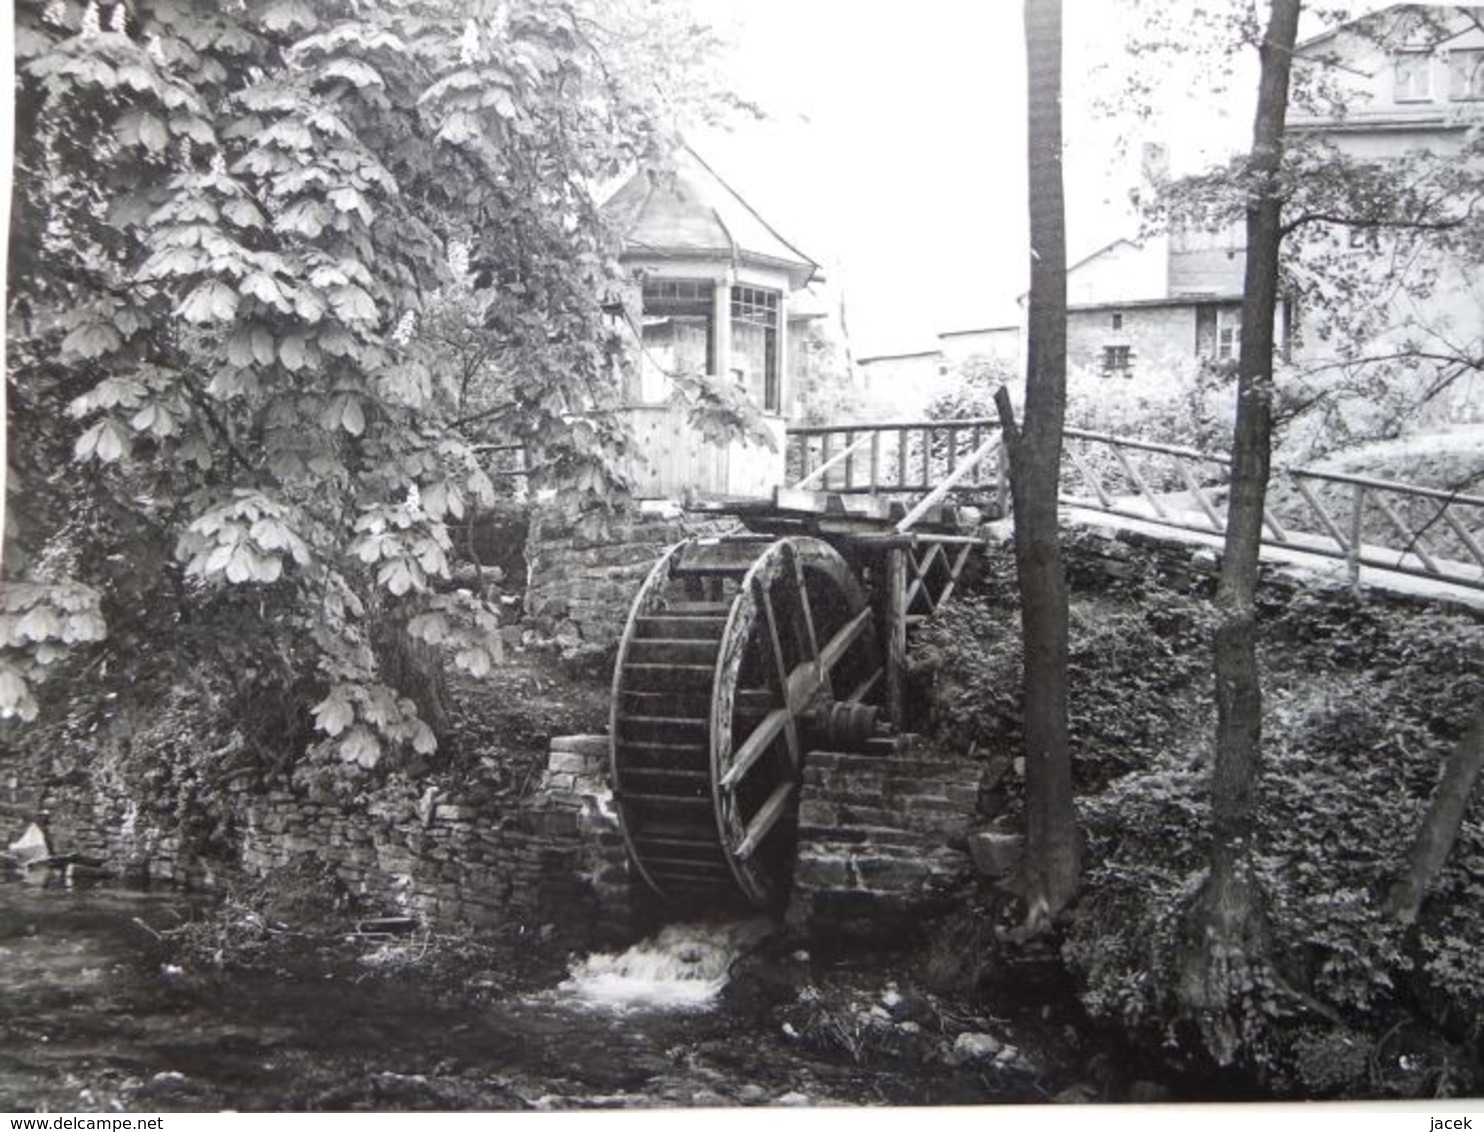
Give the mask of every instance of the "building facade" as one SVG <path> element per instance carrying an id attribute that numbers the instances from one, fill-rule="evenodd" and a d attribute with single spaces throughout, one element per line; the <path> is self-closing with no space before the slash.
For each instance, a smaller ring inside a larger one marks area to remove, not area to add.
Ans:
<path id="1" fill-rule="evenodd" d="M 624 240 L 621 261 L 634 280 L 621 302 L 624 329 L 633 340 L 624 376 L 624 406 L 639 445 L 628 474 L 637 498 L 679 498 L 693 496 L 759 497 L 782 482 L 785 423 L 792 404 L 796 351 L 810 321 L 818 317 L 817 303 L 801 302 L 819 266 L 774 231 L 747 202 L 693 152 L 683 147 L 669 169 L 641 168 L 610 197 L 603 209 Z M 753 402 L 774 442 L 772 447 L 757 443 L 711 444 L 691 421 L 685 379 L 700 376 L 724 383 Z"/>

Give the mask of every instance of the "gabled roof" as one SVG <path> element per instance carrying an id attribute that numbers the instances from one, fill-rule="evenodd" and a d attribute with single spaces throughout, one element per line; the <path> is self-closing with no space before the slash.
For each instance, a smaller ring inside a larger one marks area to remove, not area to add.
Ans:
<path id="1" fill-rule="evenodd" d="M 603 210 L 616 225 L 629 254 L 660 257 L 695 258 L 743 261 L 786 270 L 793 288 L 804 287 L 817 272 L 819 266 L 776 232 L 742 197 L 686 145 L 677 152 L 673 174 L 643 166 L 604 203 Z"/>
<path id="2" fill-rule="evenodd" d="M 1386 20 L 1397 21 L 1411 11 L 1422 10 L 1431 13 L 1435 19 L 1445 20 L 1460 8 L 1473 8 L 1484 22 L 1484 6 L 1429 2 L 1394 4 L 1354 17 L 1296 44 L 1295 54 L 1301 54 L 1336 37 L 1339 33 L 1369 24 L 1384 24 Z M 1471 28 L 1465 27 L 1439 41 L 1443 42 Z"/>

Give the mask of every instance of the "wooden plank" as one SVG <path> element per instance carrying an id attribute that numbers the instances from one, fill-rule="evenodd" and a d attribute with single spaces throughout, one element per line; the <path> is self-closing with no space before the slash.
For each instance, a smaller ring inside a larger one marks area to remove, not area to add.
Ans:
<path id="1" fill-rule="evenodd" d="M 1305 482 L 1303 477 L 1296 473 L 1291 476 L 1292 482 L 1317 516 L 1328 533 L 1336 542 L 1341 551 L 1348 551 L 1349 545 L 1344 535 L 1318 499 Z"/>
<path id="2" fill-rule="evenodd" d="M 1479 564 L 1484 568 L 1484 549 L 1460 520 L 1454 515 L 1449 507 L 1445 505 L 1441 515 Z"/>
<path id="3" fill-rule="evenodd" d="M 668 664 L 691 665 L 713 663 L 720 640 L 713 638 L 678 638 L 636 637 L 630 644 L 628 662 L 636 664 Z"/>
<path id="4" fill-rule="evenodd" d="M 1274 541 L 1286 544 L 1289 540 L 1289 536 L 1286 530 L 1279 522 L 1270 509 L 1264 506 L 1264 523 L 1272 533 Z"/>
<path id="5" fill-rule="evenodd" d="M 1406 545 L 1399 550 L 1403 557 L 1409 552 L 1420 560 L 1427 571 L 1434 574 L 1439 573 L 1436 562 L 1427 551 L 1421 533 L 1412 531 L 1382 495 L 1377 493 L 1375 497 L 1376 504 L 1402 537 Z"/>
<path id="6" fill-rule="evenodd" d="M 937 599 L 937 605 L 940 607 L 949 600 L 970 554 L 972 547 L 964 546 L 960 550 L 956 559 L 950 567 L 950 577 Z"/>
<path id="7" fill-rule="evenodd" d="M 927 597 L 929 613 L 936 610 L 937 604 L 928 586 L 927 573 L 932 567 L 938 556 L 944 553 L 941 543 L 932 543 L 921 561 L 909 553 L 906 560 L 916 578 L 909 587 L 903 603 L 904 609 L 911 610 L 918 593 L 928 588 Z"/>
<path id="8" fill-rule="evenodd" d="M 747 737 L 734 754 L 730 765 L 718 784 L 725 789 L 732 789 L 769 749 L 774 741 L 783 731 L 789 719 L 789 711 L 785 708 L 776 708 L 770 712 Z"/>
<path id="9" fill-rule="evenodd" d="M 1121 446 L 1114 444 L 1111 449 L 1115 457 L 1139 492 L 1150 505 L 1159 519 L 1168 521 L 1169 516 L 1157 496 L 1150 488 L 1140 472 L 1124 453 Z"/>
<path id="10" fill-rule="evenodd" d="M 982 460 L 999 447 L 1000 437 L 996 435 L 982 445 L 953 473 L 948 476 L 926 497 L 915 505 L 895 526 L 895 530 L 900 533 L 907 531 L 913 526 L 930 510 L 939 504 L 958 483 L 964 477 Z"/>
<path id="11" fill-rule="evenodd" d="M 780 487 L 774 490 L 775 511 L 815 515 L 848 516 L 882 522 L 890 518 L 893 501 L 879 496 L 849 496 L 833 493 L 798 490 Z"/>
<path id="12" fill-rule="evenodd" d="M 788 811 L 788 805 L 797 789 L 797 784 L 792 781 L 785 781 L 776 788 L 748 824 L 745 836 L 732 852 L 735 859 L 744 860 L 750 858 L 766 837 Z"/>
<path id="13" fill-rule="evenodd" d="M 1347 558 L 1348 572 L 1352 586 L 1359 586 L 1361 548 L 1363 541 L 1363 513 L 1366 488 L 1364 484 L 1357 483 L 1352 486 L 1351 537 Z"/>
<path id="14" fill-rule="evenodd" d="M 885 576 L 883 580 L 885 605 L 884 627 L 885 631 L 886 712 L 891 722 L 900 727 L 904 721 L 904 686 L 906 659 L 907 614 L 904 601 L 906 586 L 906 558 L 909 552 L 905 549 L 891 549 L 885 556 Z"/>
<path id="15" fill-rule="evenodd" d="M 814 619 L 801 560 L 797 554 L 790 552 L 793 584 L 799 602 L 805 636 L 805 644 L 810 656 L 818 658 L 819 654 L 819 646 Z"/>
<path id="16" fill-rule="evenodd" d="M 855 641 L 871 626 L 871 610 L 867 608 L 859 612 L 841 627 L 828 642 L 818 650 L 818 664 L 823 674 L 829 674 Z"/>
<path id="17" fill-rule="evenodd" d="M 885 668 L 877 668 L 850 693 L 846 702 L 857 703 L 863 702 L 883 679 L 885 672 Z"/>
<path id="18" fill-rule="evenodd" d="M 1183 458 L 1175 457 L 1176 467 L 1188 491 L 1198 504 L 1210 523 L 1214 531 L 1220 532 L 1224 530 L 1224 525 L 1206 498 L 1202 488 L 1195 479 Z"/>
<path id="19" fill-rule="evenodd" d="M 842 463 L 847 463 L 847 487 L 850 483 L 849 472 L 849 462 L 854 453 L 867 444 L 878 434 L 874 432 L 863 437 L 817 467 L 808 475 L 791 486 L 793 490 L 801 490 L 818 480 L 822 483 L 829 473 Z"/>
<path id="20" fill-rule="evenodd" d="M 790 672 L 783 651 L 777 617 L 771 601 L 771 590 L 763 586 L 761 582 L 754 578 L 753 589 L 754 600 L 762 606 L 769 645 L 775 667 L 780 692 L 784 700 L 784 733 L 790 760 L 796 769 L 801 766 L 803 756 L 794 711 Z"/>

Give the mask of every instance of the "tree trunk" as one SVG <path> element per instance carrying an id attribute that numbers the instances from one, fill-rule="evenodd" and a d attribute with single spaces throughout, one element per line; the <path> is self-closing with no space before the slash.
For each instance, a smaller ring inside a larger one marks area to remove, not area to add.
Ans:
<path id="1" fill-rule="evenodd" d="M 1389 892 L 1386 907 L 1387 914 L 1404 925 L 1415 922 L 1427 887 L 1442 870 L 1468 808 L 1470 795 L 1484 765 L 1484 709 L 1476 714 L 1470 730 L 1450 755 L 1409 854 L 1407 871 L 1394 884 Z"/>
<path id="2" fill-rule="evenodd" d="M 1262 701 L 1256 653 L 1255 595 L 1270 459 L 1275 317 L 1278 289 L 1282 207 L 1280 174 L 1292 55 L 1301 0 L 1273 0 L 1269 24 L 1261 49 L 1261 71 L 1252 150 L 1248 166 L 1247 245 L 1231 490 L 1217 600 L 1219 619 L 1215 643 L 1215 669 L 1218 716 L 1212 789 L 1212 839 L 1209 875 L 1192 911 L 1190 943 L 1182 967 L 1181 998 L 1197 1017 L 1212 1053 L 1222 1062 L 1233 1061 L 1240 1047 L 1234 1010 L 1254 965 L 1264 963 L 1267 950 L 1262 894 L 1250 867 L 1255 788 L 1260 768 Z"/>
<path id="3" fill-rule="evenodd" d="M 1067 686 L 1068 630 L 1067 594 L 1059 542 L 1058 497 L 1066 387 L 1066 280 L 1061 127 L 1061 0 L 1024 0 L 1028 80 L 1029 219 L 1032 250 L 1025 420 L 1018 433 L 1005 391 L 998 398 L 1010 458 L 1017 570 L 1022 611 L 1027 799 L 1026 932 L 1039 931 L 1064 909 L 1076 892 L 1080 862 L 1069 753 Z"/>

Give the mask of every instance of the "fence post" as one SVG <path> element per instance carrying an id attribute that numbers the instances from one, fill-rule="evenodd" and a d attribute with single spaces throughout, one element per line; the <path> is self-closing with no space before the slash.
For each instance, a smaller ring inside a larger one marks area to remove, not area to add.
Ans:
<path id="1" fill-rule="evenodd" d="M 1353 485 L 1350 543 L 1347 556 L 1348 574 L 1351 586 L 1358 589 L 1360 582 L 1361 548 L 1363 531 L 1362 526 L 1365 487 L 1360 482 Z"/>

